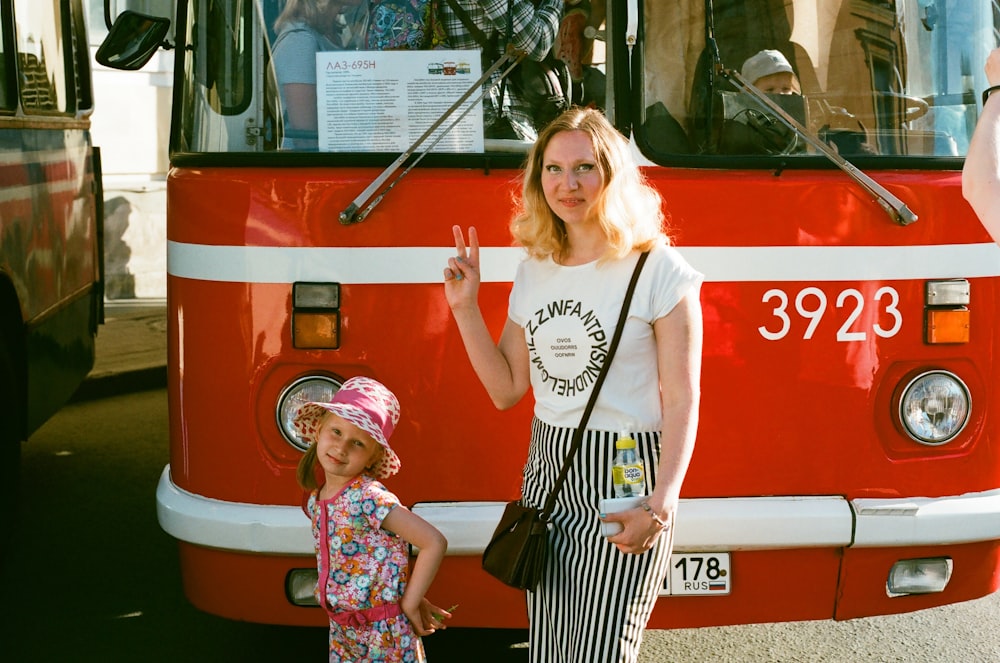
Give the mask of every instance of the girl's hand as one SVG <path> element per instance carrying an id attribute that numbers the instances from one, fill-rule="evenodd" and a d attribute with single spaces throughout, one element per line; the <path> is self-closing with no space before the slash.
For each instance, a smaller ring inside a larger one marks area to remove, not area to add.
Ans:
<path id="1" fill-rule="evenodd" d="M 430 635 L 439 630 L 447 628 L 445 620 L 451 618 L 451 613 L 430 603 L 426 598 L 422 598 L 416 606 L 409 607 L 405 598 L 401 606 L 415 633 L 420 636 Z"/>
<path id="2" fill-rule="evenodd" d="M 479 245 L 477 230 L 473 227 L 469 227 L 469 241 L 467 249 L 461 226 L 455 225 L 453 231 L 455 242 L 456 256 L 448 259 L 448 267 L 444 269 L 445 291 L 447 301 L 452 310 L 476 306 L 480 281 Z"/>
<path id="3" fill-rule="evenodd" d="M 661 519 L 667 525 L 666 529 L 652 517 L 650 513 L 640 507 L 615 513 L 604 514 L 601 519 L 605 522 L 620 522 L 623 526 L 623 531 L 606 538 L 622 552 L 628 554 L 641 554 L 652 548 L 659 536 L 664 535 L 669 536 L 669 530 L 673 521 L 672 515 Z"/>

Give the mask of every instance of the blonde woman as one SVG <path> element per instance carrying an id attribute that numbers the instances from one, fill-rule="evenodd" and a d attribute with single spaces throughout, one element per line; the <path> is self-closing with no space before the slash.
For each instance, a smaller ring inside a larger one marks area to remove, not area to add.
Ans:
<path id="1" fill-rule="evenodd" d="M 668 569 L 673 524 L 682 482 L 693 450 L 698 419 L 702 326 L 699 294 L 702 278 L 668 243 L 659 193 L 645 183 L 625 140 L 598 110 L 574 108 L 559 116 L 542 131 L 529 156 L 523 183 L 521 207 L 511 225 L 514 238 L 528 251 L 514 278 L 507 321 L 496 344 L 479 309 L 480 255 L 476 229 L 454 228 L 456 253 L 444 271 L 445 294 L 474 369 L 498 409 L 510 408 L 532 390 L 535 403 L 528 457 L 523 476 L 523 499 L 533 506 L 541 507 L 566 455 L 617 320 L 627 285 L 640 252 L 651 252 L 637 286 L 619 347 L 554 511 L 551 544 L 544 576 L 537 590 L 527 593 L 532 662 L 635 661 L 647 622 Z M 629 431 L 645 464 L 651 491 L 641 507 L 615 514 L 600 514 L 598 501 L 612 496 L 611 464 L 619 431 Z M 601 535 L 601 521 L 622 523 L 624 530 L 605 539 Z"/>

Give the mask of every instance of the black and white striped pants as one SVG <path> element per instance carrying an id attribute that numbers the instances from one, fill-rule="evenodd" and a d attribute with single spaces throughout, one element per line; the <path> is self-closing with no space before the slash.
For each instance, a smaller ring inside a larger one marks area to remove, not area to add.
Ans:
<path id="1" fill-rule="evenodd" d="M 599 499 L 613 496 L 611 468 L 617 433 L 588 430 L 554 506 L 545 573 L 537 590 L 528 593 L 529 653 L 531 663 L 627 663 L 636 661 L 643 633 L 668 569 L 672 536 L 662 536 L 652 550 L 640 555 L 623 554 L 600 533 Z M 529 453 L 524 472 L 523 499 L 533 506 L 541 507 L 557 477 L 570 446 L 574 429 L 553 427 L 534 418 Z M 644 460 L 647 473 L 647 493 L 652 491 L 659 454 L 659 432 L 633 433 L 639 456 Z"/>

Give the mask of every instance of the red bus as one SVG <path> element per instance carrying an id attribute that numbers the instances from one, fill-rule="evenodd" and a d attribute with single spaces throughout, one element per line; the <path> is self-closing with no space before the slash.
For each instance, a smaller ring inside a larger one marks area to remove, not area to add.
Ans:
<path id="1" fill-rule="evenodd" d="M 609 1 L 603 18 L 594 8 L 586 34 L 599 39 L 587 70 L 605 83 L 601 108 L 634 145 L 650 180 L 663 192 L 676 246 L 706 278 L 701 294 L 705 320 L 701 422 L 696 449 L 682 492 L 671 572 L 649 626 L 655 628 L 858 617 L 911 611 L 986 596 L 1000 583 L 1000 363 L 1000 253 L 960 195 L 960 172 L 985 81 L 980 71 L 999 23 L 990 1 L 841 0 Z M 477 96 L 455 143 L 417 151 L 384 196 L 361 196 L 466 87 L 476 90 L 479 53 L 337 51 L 317 54 L 317 134 L 291 144 L 270 55 L 280 1 L 183 0 L 176 7 L 176 78 L 168 188 L 168 341 L 170 457 L 156 492 L 160 526 L 178 540 L 185 592 L 197 607 L 228 618 L 280 624 L 326 624 L 326 615 L 311 605 L 315 571 L 312 543 L 293 473 L 304 446 L 289 427 L 299 403 L 328 396 L 351 375 L 370 375 L 395 389 L 404 413 L 393 441 L 404 467 L 388 486 L 447 535 L 451 546 L 430 597 L 441 605 L 461 604 L 455 626 L 518 627 L 526 624 L 524 596 L 492 580 L 480 569 L 480 555 L 506 501 L 518 497 L 532 403 L 497 413 L 472 372 L 443 296 L 442 269 L 453 250 L 451 225 L 476 224 L 481 239 L 486 322 L 499 333 L 519 252 L 506 229 L 528 142 L 485 137 Z M 743 61 L 763 49 L 778 50 L 797 76 L 801 94 L 769 96 L 741 74 Z M 434 97 L 413 93 L 443 70 L 470 71 L 466 84 L 436 86 Z"/>
<path id="2" fill-rule="evenodd" d="M 102 249 L 102 198 L 99 152 L 91 143 L 89 118 L 93 108 L 89 54 L 83 6 L 79 0 L 0 0 L 0 488 L 4 535 L 10 532 L 21 444 L 71 397 L 93 366 L 96 333 L 103 314 Z"/>

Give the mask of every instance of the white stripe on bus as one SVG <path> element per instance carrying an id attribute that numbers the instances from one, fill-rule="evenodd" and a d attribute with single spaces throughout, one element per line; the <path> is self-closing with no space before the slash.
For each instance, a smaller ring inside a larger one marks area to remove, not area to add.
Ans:
<path id="1" fill-rule="evenodd" d="M 89 148 L 86 144 L 80 144 L 75 147 L 67 145 L 64 149 L 42 150 L 35 150 L 19 148 L 0 150 L 0 166 L 17 166 L 31 164 L 47 165 L 60 164 L 79 161 L 85 157 Z"/>
<path id="2" fill-rule="evenodd" d="M 991 243 L 917 246 L 699 247 L 678 247 L 683 256 L 711 282 L 773 282 L 888 281 L 922 279 L 1000 277 L 1000 247 Z M 205 245 L 168 241 L 167 271 L 170 276 L 206 281 L 285 284 L 299 281 L 336 282 L 344 284 L 402 284 L 441 283 L 443 270 L 455 249 L 448 247 L 274 247 Z M 481 249 L 482 282 L 511 282 L 524 251 L 513 247 L 485 247 Z"/>
<path id="3" fill-rule="evenodd" d="M 871 548 L 952 545 L 1000 539 L 1000 490 L 928 498 L 916 497 L 845 499 L 838 496 L 792 496 L 680 499 L 674 552 L 690 552 L 859 547 Z M 209 547 L 255 553 L 310 556 L 314 554 L 309 521 L 299 506 L 227 502 L 187 492 L 172 482 L 169 464 L 161 473 L 156 492 L 158 521 L 165 532 L 180 540 Z M 449 539 L 448 555 L 480 555 L 503 512 L 504 502 L 436 502 L 414 504 L 412 510 L 436 526 Z"/>
<path id="4" fill-rule="evenodd" d="M 69 194 L 73 196 L 81 192 L 82 178 L 71 180 L 57 180 L 41 181 L 25 185 L 0 189 L 0 204 L 8 204 L 21 202 L 31 205 L 36 198 L 42 196 L 49 197 L 61 194 Z"/>

